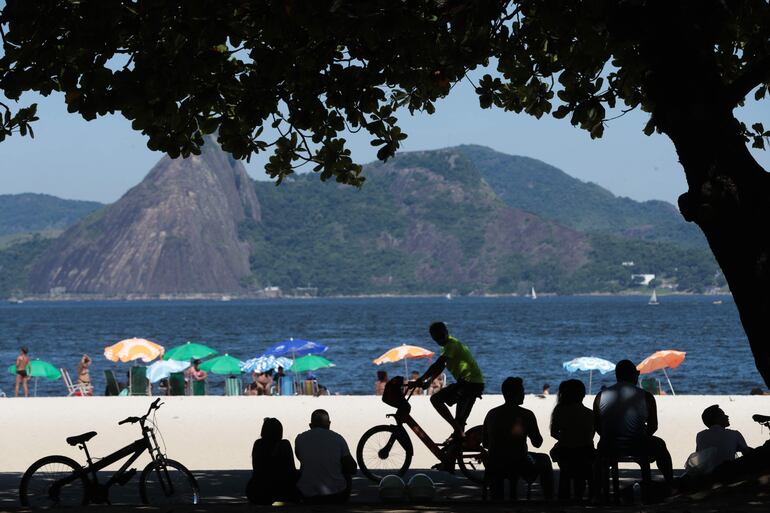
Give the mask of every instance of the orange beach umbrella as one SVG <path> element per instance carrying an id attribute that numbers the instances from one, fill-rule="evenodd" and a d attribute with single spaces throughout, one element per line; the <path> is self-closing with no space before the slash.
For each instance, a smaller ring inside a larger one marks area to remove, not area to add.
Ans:
<path id="1" fill-rule="evenodd" d="M 649 356 L 637 365 L 637 370 L 642 374 L 648 374 L 657 370 L 663 370 L 673 395 L 674 391 L 665 368 L 676 368 L 685 360 L 686 352 L 674 350 L 660 350 Z"/>
<path id="2" fill-rule="evenodd" d="M 164 350 L 163 346 L 145 339 L 134 338 L 119 341 L 111 346 L 105 347 L 104 356 L 109 360 L 115 362 L 120 361 L 124 363 L 135 360 L 141 360 L 146 363 L 151 361 L 161 356 Z"/>
<path id="3" fill-rule="evenodd" d="M 428 350 L 417 346 L 408 345 L 403 345 L 392 348 L 379 357 L 373 360 L 374 364 L 379 365 L 386 363 L 393 363 L 404 360 L 405 364 L 405 370 L 408 374 L 407 360 L 425 358 L 429 359 L 433 357 L 434 352 Z"/>

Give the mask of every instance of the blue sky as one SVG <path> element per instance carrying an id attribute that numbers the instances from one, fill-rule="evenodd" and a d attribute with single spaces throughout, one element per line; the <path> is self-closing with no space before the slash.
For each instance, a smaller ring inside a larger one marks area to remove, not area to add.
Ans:
<path id="1" fill-rule="evenodd" d="M 404 150 L 434 149 L 466 143 L 481 144 L 505 153 L 533 157 L 549 163 L 582 180 L 595 182 L 616 194 L 639 200 L 660 199 L 672 202 L 686 189 L 685 179 L 672 144 L 667 137 L 656 134 L 648 138 L 641 132 L 647 117 L 644 113 L 634 112 L 611 122 L 602 140 L 591 140 L 588 133 L 571 126 L 568 121 L 547 117 L 540 120 L 497 110 L 481 110 L 471 86 L 463 81 L 439 104 L 435 115 L 401 113 L 400 120 L 409 137 L 405 142 Z M 23 103 L 38 101 L 40 121 L 35 124 L 35 139 L 13 136 L 0 144 L 0 193 L 42 192 L 66 198 L 112 202 L 143 178 L 162 155 L 148 150 L 143 135 L 131 130 L 129 122 L 118 114 L 88 122 L 67 112 L 61 95 L 44 98 L 29 95 Z M 354 158 L 363 163 L 374 160 L 376 149 L 371 147 L 368 138 L 359 135 L 349 137 Z M 760 121 L 770 126 L 770 103 L 748 105 L 739 116 L 750 122 Z M 246 166 L 255 179 L 266 179 L 262 170 L 266 157 L 256 157 Z M 770 152 L 753 152 L 764 169 L 770 169 Z"/>

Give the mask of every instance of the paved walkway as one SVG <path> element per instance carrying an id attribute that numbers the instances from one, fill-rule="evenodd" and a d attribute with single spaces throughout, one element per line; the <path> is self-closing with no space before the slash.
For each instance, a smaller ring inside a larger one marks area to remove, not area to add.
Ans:
<path id="1" fill-rule="evenodd" d="M 535 485 L 532 491 L 532 501 L 522 500 L 514 504 L 481 503 L 479 488 L 460 475 L 451 475 L 434 471 L 412 471 L 408 476 L 421 472 L 428 474 L 437 485 L 436 499 L 429 504 L 385 504 L 379 501 L 375 484 L 360 476 L 354 480 L 354 491 L 349 504 L 344 506 L 320 506 L 287 505 L 279 508 L 257 507 L 245 503 L 243 492 L 251 471 L 235 470 L 231 471 L 196 471 L 202 498 L 199 505 L 173 508 L 174 513 L 219 511 L 236 512 L 249 512 L 269 510 L 293 512 L 339 511 L 353 513 L 394 512 L 474 513 L 478 511 L 497 513 L 524 512 L 524 513 L 585 511 L 650 513 L 737 512 L 756 513 L 770 511 L 770 476 L 761 477 L 758 482 L 740 484 L 686 497 L 676 497 L 662 504 L 651 506 L 568 506 L 553 502 L 542 502 L 539 488 Z M 88 513 L 121 513 L 125 511 L 168 511 L 168 509 L 142 506 L 139 499 L 138 480 L 135 478 L 124 487 L 115 486 L 111 491 L 112 506 L 89 506 Z M 14 473 L 0 473 L 0 511 L 23 511 L 18 502 L 18 485 L 21 475 Z M 639 477 L 635 471 L 622 472 L 622 486 L 629 486 Z M 527 494 L 522 490 L 519 496 L 524 498 Z"/>

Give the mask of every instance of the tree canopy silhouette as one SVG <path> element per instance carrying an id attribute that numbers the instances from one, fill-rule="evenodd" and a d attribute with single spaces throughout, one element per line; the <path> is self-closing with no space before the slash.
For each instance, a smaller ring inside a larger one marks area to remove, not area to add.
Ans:
<path id="1" fill-rule="evenodd" d="M 118 111 L 148 138 L 148 147 L 176 156 L 199 152 L 205 134 L 217 132 L 223 148 L 239 158 L 271 150 L 267 172 L 279 181 L 300 165 L 309 163 L 322 178 L 361 186 L 361 167 L 352 160 L 343 135 L 351 131 L 367 131 L 382 161 L 393 155 L 405 137 L 396 118 L 400 110 L 433 112 L 439 99 L 480 65 L 496 68 L 475 84 L 481 108 L 495 107 L 539 117 L 550 113 L 601 138 L 610 118 L 636 108 L 651 114 L 644 132 L 663 132 L 673 141 L 689 185 L 678 201 L 682 215 L 702 228 L 731 288 L 760 373 L 770 386 L 770 179 L 748 150 L 748 145 L 763 148 L 770 134 L 760 121 L 746 126 L 733 115 L 749 94 L 764 102 L 770 80 L 770 6 L 766 0 L 525 0 L 521 1 L 419 0 L 400 2 L 389 0 L 189 0 L 181 3 L 158 0 L 8 0 L 0 18 L 4 54 L 0 60 L 0 88 L 7 99 L 18 100 L 23 92 L 63 92 L 69 111 L 89 119 Z M 37 118 L 34 106 L 18 108 L 10 102 L 0 104 L 0 140 L 15 132 L 32 134 L 30 124 Z"/>

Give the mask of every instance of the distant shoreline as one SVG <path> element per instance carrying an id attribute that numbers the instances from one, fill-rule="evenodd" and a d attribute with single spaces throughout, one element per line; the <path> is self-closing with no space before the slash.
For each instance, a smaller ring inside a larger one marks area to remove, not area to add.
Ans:
<path id="1" fill-rule="evenodd" d="M 341 299 L 379 299 L 392 298 L 396 299 L 417 298 L 441 298 L 446 297 L 446 293 L 402 294 L 362 294 L 317 296 L 297 295 L 276 295 L 272 296 L 255 294 L 242 295 L 221 293 L 195 293 L 191 294 L 166 294 L 152 295 L 136 294 L 114 295 L 90 294 L 30 295 L 9 297 L 4 299 L 5 303 L 32 302 L 62 302 L 115 301 L 216 301 L 225 302 L 241 300 L 256 300 Z M 538 297 L 648 297 L 651 292 L 647 291 L 624 291 L 620 292 L 592 292 L 569 294 L 563 294 L 544 292 L 538 293 Z M 699 293 L 670 291 L 663 289 L 658 289 L 658 297 L 683 296 L 731 296 L 730 291 L 703 292 Z M 530 296 L 513 293 L 484 293 L 486 294 L 452 295 L 451 299 L 466 298 L 493 298 L 510 297 L 526 298 Z"/>

